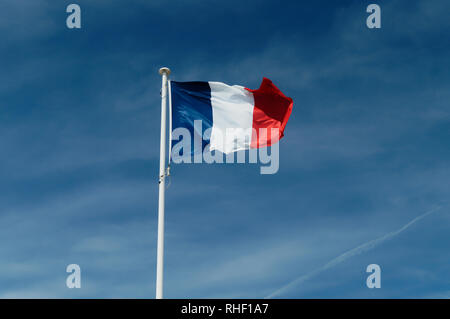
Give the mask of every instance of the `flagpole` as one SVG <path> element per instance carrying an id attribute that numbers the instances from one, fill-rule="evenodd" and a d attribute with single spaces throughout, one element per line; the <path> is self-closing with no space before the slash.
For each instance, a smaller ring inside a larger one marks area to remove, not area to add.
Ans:
<path id="1" fill-rule="evenodd" d="M 171 69 L 164 67 L 159 70 L 159 73 L 162 77 L 161 102 L 161 125 L 160 148 L 160 157 L 159 180 L 159 191 L 158 214 L 158 228 L 157 251 L 157 260 L 156 283 L 156 299 L 163 299 L 163 276 L 164 242 L 164 221 L 165 187 L 165 177 L 166 173 L 165 169 L 166 145 L 166 129 L 167 87 L 168 77 Z"/>

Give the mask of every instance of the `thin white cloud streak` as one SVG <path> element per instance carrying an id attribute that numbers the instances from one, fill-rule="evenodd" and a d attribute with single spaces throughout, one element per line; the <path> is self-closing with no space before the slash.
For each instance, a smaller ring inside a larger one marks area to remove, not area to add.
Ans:
<path id="1" fill-rule="evenodd" d="M 391 232 L 379 238 L 372 240 L 354 248 L 348 251 L 333 259 L 321 267 L 318 268 L 305 275 L 299 277 L 294 280 L 288 284 L 277 290 L 265 297 L 266 299 L 275 297 L 281 295 L 289 290 L 294 287 L 308 280 L 322 272 L 331 268 L 339 264 L 352 257 L 368 251 L 389 240 L 397 236 L 406 230 L 414 224 L 441 208 L 440 206 L 434 208 L 415 218 L 396 231 Z"/>

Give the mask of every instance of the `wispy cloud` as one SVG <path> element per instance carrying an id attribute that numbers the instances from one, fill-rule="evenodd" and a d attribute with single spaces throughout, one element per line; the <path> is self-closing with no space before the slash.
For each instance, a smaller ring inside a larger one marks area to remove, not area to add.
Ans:
<path id="1" fill-rule="evenodd" d="M 294 280 L 288 284 L 270 294 L 265 298 L 271 298 L 279 296 L 288 291 L 294 287 L 308 280 L 322 272 L 335 266 L 339 264 L 352 257 L 373 249 L 379 245 L 397 236 L 406 230 L 414 224 L 421 220 L 427 216 L 439 210 L 441 207 L 438 206 L 434 208 L 415 218 L 396 231 L 391 232 L 383 236 L 365 243 L 344 253 L 333 259 L 324 265 L 316 269 L 305 275 L 299 277 Z"/>

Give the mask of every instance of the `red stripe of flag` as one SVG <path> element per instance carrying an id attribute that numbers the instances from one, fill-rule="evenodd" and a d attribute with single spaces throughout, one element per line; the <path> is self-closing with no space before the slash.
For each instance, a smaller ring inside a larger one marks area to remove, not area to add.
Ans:
<path id="1" fill-rule="evenodd" d="M 284 130 L 292 111 L 293 101 L 290 97 L 286 97 L 268 78 L 264 78 L 259 89 L 253 90 L 246 88 L 249 91 L 253 93 L 254 98 L 253 127 L 256 131 L 257 136 L 254 136 L 255 132 L 253 134 L 251 144 L 251 148 L 256 148 L 269 146 L 279 141 L 284 135 Z M 275 128 L 279 129 L 279 135 L 271 137 L 271 128 Z M 259 129 L 262 128 L 267 128 L 267 134 L 262 134 Z"/>

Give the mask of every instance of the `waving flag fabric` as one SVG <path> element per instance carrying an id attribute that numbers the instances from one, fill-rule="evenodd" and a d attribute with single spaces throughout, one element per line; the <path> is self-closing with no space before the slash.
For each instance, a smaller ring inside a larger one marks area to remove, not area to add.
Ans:
<path id="1" fill-rule="evenodd" d="M 224 153 L 229 153 L 245 149 L 269 146 L 283 137 L 284 130 L 292 110 L 293 102 L 291 98 L 287 97 L 268 79 L 264 78 L 259 89 L 253 90 L 237 85 L 230 86 L 219 82 L 179 82 L 171 81 L 172 115 L 172 128 L 185 128 L 190 131 L 191 136 L 199 136 L 202 141 L 202 150 L 193 150 L 193 152 L 201 151 L 209 144 L 210 150 L 218 150 Z M 271 136 L 271 128 L 277 129 L 277 136 Z M 236 129 L 232 135 L 226 134 L 227 129 Z M 201 126 L 194 124 L 201 119 Z M 209 128 L 210 136 L 206 133 Z"/>

